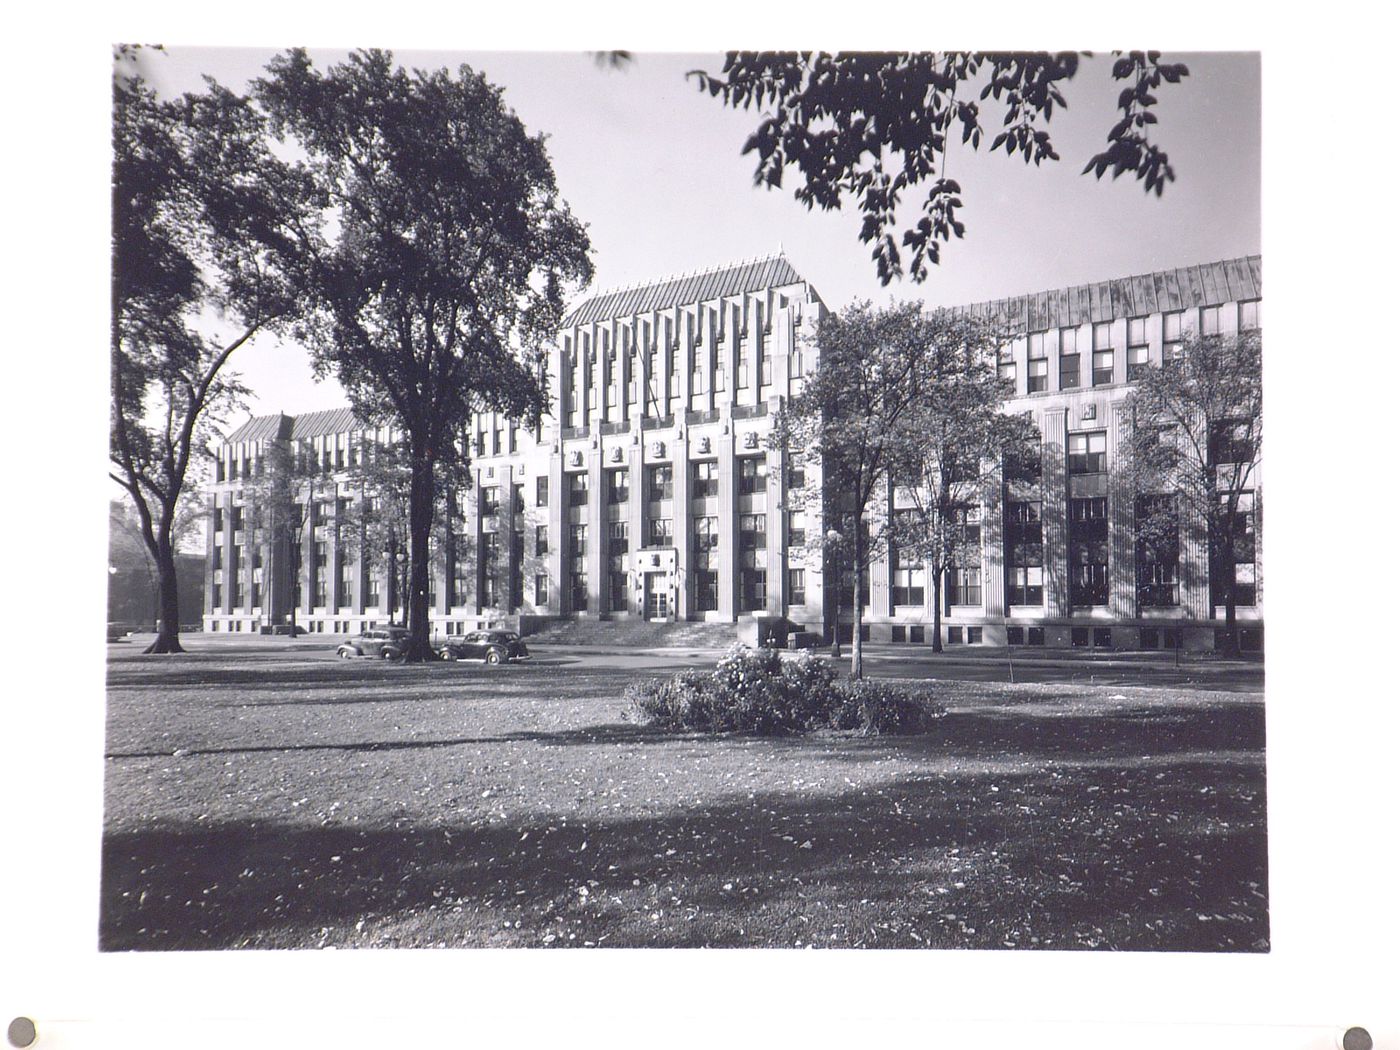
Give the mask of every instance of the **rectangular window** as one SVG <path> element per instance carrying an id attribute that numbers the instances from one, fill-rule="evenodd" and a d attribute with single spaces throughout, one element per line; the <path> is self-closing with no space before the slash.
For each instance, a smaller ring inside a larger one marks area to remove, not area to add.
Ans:
<path id="1" fill-rule="evenodd" d="M 1113 356 L 1112 350 L 1094 351 L 1093 358 L 1093 386 L 1111 385 L 1114 379 Z"/>
<path id="2" fill-rule="evenodd" d="M 573 609 L 577 611 L 588 611 L 588 587 L 587 574 L 583 572 L 573 572 L 571 576 L 571 604 Z"/>
<path id="3" fill-rule="evenodd" d="M 1184 311 L 1178 311 L 1163 314 L 1163 348 L 1162 355 L 1163 363 L 1178 361 L 1182 356 L 1183 324 Z"/>
<path id="4" fill-rule="evenodd" d="M 1127 353 L 1127 380 L 1133 381 L 1141 377 L 1149 365 L 1148 346 L 1129 347 Z"/>
<path id="5" fill-rule="evenodd" d="M 1233 519 L 1224 524 L 1230 532 L 1229 549 L 1223 553 L 1212 544 L 1211 592 L 1213 605 L 1222 606 L 1226 603 L 1227 581 L 1233 576 L 1235 605 L 1240 606 L 1254 606 L 1257 600 L 1256 536 L 1255 496 L 1253 492 L 1241 492 Z M 1222 510 L 1227 502 L 1227 496 L 1220 496 Z"/>
<path id="6" fill-rule="evenodd" d="M 1080 387 L 1080 355 L 1076 353 L 1067 354 L 1062 352 L 1060 357 L 1059 376 L 1059 389 L 1064 390 Z"/>
<path id="7" fill-rule="evenodd" d="M 766 569 L 752 569 L 746 568 L 741 571 L 740 611 L 760 611 L 765 608 L 767 599 L 766 584 Z"/>
<path id="8" fill-rule="evenodd" d="M 1246 331 L 1257 330 L 1261 325 L 1260 312 L 1260 304 L 1258 300 L 1239 302 L 1239 331 Z"/>
<path id="9" fill-rule="evenodd" d="M 1071 630 L 1071 643 L 1073 647 L 1088 647 L 1089 643 L 1089 629 L 1086 627 L 1073 627 Z"/>
<path id="10" fill-rule="evenodd" d="M 217 570 L 223 568 L 223 547 L 217 544 L 213 549 L 213 557 L 212 568 Z"/>
<path id="11" fill-rule="evenodd" d="M 983 636 L 983 628 L 980 626 L 969 626 L 967 629 L 967 638 L 968 644 L 981 644 Z"/>
<path id="12" fill-rule="evenodd" d="M 1230 420 L 1212 421 L 1209 427 L 1208 454 L 1210 464 L 1247 464 L 1253 461 L 1254 453 L 1250 424 L 1246 421 Z"/>
<path id="13" fill-rule="evenodd" d="M 1106 473 L 1106 431 L 1072 433 L 1067 438 L 1068 468 L 1071 475 L 1081 474 Z"/>
<path id="14" fill-rule="evenodd" d="M 540 525 L 535 527 L 535 552 L 536 556 L 542 556 L 548 553 L 549 549 L 549 534 L 547 525 Z"/>
<path id="15" fill-rule="evenodd" d="M 511 489 L 512 495 L 512 511 L 513 515 L 518 516 L 523 514 L 525 509 L 524 488 L 523 484 L 513 484 Z"/>
<path id="16" fill-rule="evenodd" d="M 800 463 L 789 466 L 788 472 L 787 487 L 789 491 L 796 491 L 801 490 L 806 487 L 805 466 Z"/>
<path id="17" fill-rule="evenodd" d="M 787 544 L 790 549 L 800 550 L 806 546 L 806 537 L 807 515 L 805 509 L 788 511 L 788 523 Z"/>
<path id="18" fill-rule="evenodd" d="M 235 506 L 231 508 L 231 529 L 236 532 L 242 530 L 244 526 L 244 508 L 241 506 Z M 323 513 L 316 523 L 319 524 L 325 519 Z M 318 508 L 323 508 L 323 504 L 317 503 Z"/>
<path id="19" fill-rule="evenodd" d="M 1010 646 L 1019 646 L 1025 644 L 1024 634 L 1025 634 L 1024 628 L 1020 626 L 1007 626 L 1007 644 Z"/>
<path id="20" fill-rule="evenodd" d="M 714 611 L 718 609 L 718 573 L 711 570 L 697 570 L 696 575 L 696 593 L 695 598 L 697 611 Z"/>
<path id="21" fill-rule="evenodd" d="M 572 524 L 570 536 L 571 544 L 569 553 L 574 560 L 580 560 L 587 554 L 588 534 L 588 524 Z"/>
<path id="22" fill-rule="evenodd" d="M 495 486 L 487 486 L 482 488 L 482 507 L 481 512 L 484 517 L 495 517 L 499 515 L 500 507 L 500 495 L 499 488 Z"/>
<path id="23" fill-rule="evenodd" d="M 923 607 L 925 600 L 925 575 L 923 567 L 900 567 L 893 570 L 892 583 L 892 601 L 895 606 L 910 606 Z"/>
<path id="24" fill-rule="evenodd" d="M 1208 306 L 1201 309 L 1201 336 L 1217 336 L 1221 334 L 1221 306 Z"/>
<path id="25" fill-rule="evenodd" d="M 906 626 L 901 624 L 895 624 L 891 626 L 891 642 L 896 643 L 901 643 L 905 642 L 907 637 L 906 630 Z"/>
<path id="26" fill-rule="evenodd" d="M 1028 361 L 1028 378 L 1027 387 L 1029 393 L 1043 392 L 1048 390 L 1048 359 L 1042 358 L 1037 359 L 1033 358 Z"/>
<path id="27" fill-rule="evenodd" d="M 765 457 L 746 457 L 738 460 L 739 468 L 739 491 L 741 495 L 758 493 L 766 491 L 767 462 Z"/>
<path id="28" fill-rule="evenodd" d="M 766 514 L 745 514 L 739 516 L 739 546 L 742 566 L 763 568 L 766 564 Z"/>
<path id="29" fill-rule="evenodd" d="M 547 476 L 539 476 L 536 480 L 536 507 L 547 507 L 549 500 L 549 485 Z"/>
<path id="30" fill-rule="evenodd" d="M 1093 349 L 1097 351 L 1108 350 L 1112 349 L 1111 336 L 1111 322 L 1098 322 L 1093 325 Z"/>
<path id="31" fill-rule="evenodd" d="M 805 569 L 788 569 L 788 602 L 792 605 L 806 605 L 805 582 Z"/>
<path id="32" fill-rule="evenodd" d="M 548 574 L 544 573 L 540 573 L 535 575 L 535 587 L 534 602 L 537 607 L 543 607 L 548 605 Z"/>
<path id="33" fill-rule="evenodd" d="M 647 467 L 647 499 L 652 502 L 671 500 L 673 493 L 673 477 L 671 465 L 666 464 Z"/>
<path id="34" fill-rule="evenodd" d="M 1106 627 L 1097 627 L 1093 629 L 1093 643 L 1095 648 L 1112 648 L 1112 642 L 1111 629 Z"/>
<path id="35" fill-rule="evenodd" d="M 668 516 L 651 518 L 648 523 L 648 545 L 654 547 L 668 547 L 673 546 L 673 520 Z"/>
<path id="36" fill-rule="evenodd" d="M 1032 626 L 1027 628 L 1027 644 L 1031 646 L 1044 646 L 1045 642 L 1045 636 L 1043 627 Z"/>
<path id="37" fill-rule="evenodd" d="M 1008 502 L 1005 519 L 1005 553 L 1007 569 L 1007 600 L 1012 605 L 1043 606 L 1043 543 L 1041 513 L 1042 505 L 1040 501 Z"/>
<path id="38" fill-rule="evenodd" d="M 998 363 L 998 376 L 1006 390 L 1010 394 L 1014 394 L 1016 390 L 1016 366 L 1014 362 Z"/>
<path id="39" fill-rule="evenodd" d="M 588 474 L 584 472 L 568 474 L 568 480 L 570 499 L 570 506 L 577 507 L 587 506 L 589 490 L 588 483 Z"/>
<path id="40" fill-rule="evenodd" d="M 1070 499 L 1069 504 L 1069 559 L 1071 604 L 1078 607 L 1106 605 L 1108 601 L 1108 541 L 1106 507 L 1106 497 L 1096 497 L 1085 499 Z"/>
<path id="41" fill-rule="evenodd" d="M 628 502 L 630 495 L 630 478 L 628 469 L 613 469 L 608 471 L 608 501 L 610 505 L 622 505 Z"/>
<path id="42" fill-rule="evenodd" d="M 718 462 L 711 460 L 693 462 L 692 467 L 693 486 L 692 491 L 693 498 L 712 497 L 718 495 L 719 485 L 719 477 Z"/>
<path id="43" fill-rule="evenodd" d="M 947 570 L 945 586 L 948 604 L 952 606 L 980 606 L 982 602 L 982 580 L 980 568 L 959 567 Z"/>
<path id="44" fill-rule="evenodd" d="M 1143 607 L 1171 607 L 1179 604 L 1178 572 L 1179 568 L 1179 523 L 1176 499 L 1169 495 L 1138 496 L 1134 504 L 1137 526 L 1136 559 L 1136 585 L 1138 604 Z"/>
<path id="45" fill-rule="evenodd" d="M 948 644 L 963 644 L 963 628 L 960 626 L 950 626 L 947 628 Z"/>
<path id="46" fill-rule="evenodd" d="M 716 517 L 701 517 L 694 520 L 693 544 L 695 565 L 701 569 L 716 569 L 718 564 L 718 555 L 717 551 L 719 539 Z"/>

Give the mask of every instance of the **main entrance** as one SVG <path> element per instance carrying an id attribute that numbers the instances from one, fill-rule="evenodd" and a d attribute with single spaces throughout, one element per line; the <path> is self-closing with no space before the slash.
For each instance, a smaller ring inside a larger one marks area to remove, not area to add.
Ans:
<path id="1" fill-rule="evenodd" d="M 644 590 L 645 614 L 648 620 L 669 620 L 670 616 L 669 590 L 666 573 L 658 572 L 645 572 Z"/>

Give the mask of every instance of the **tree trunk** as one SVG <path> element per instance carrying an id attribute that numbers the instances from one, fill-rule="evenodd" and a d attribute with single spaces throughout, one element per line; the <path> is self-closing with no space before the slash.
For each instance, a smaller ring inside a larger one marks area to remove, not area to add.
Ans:
<path id="1" fill-rule="evenodd" d="M 429 640 L 429 545 L 434 497 L 433 461 L 428 451 L 414 445 L 411 456 L 409 523 L 409 584 L 406 605 L 409 636 L 404 658 L 410 662 L 419 662 L 433 657 Z"/>
<path id="2" fill-rule="evenodd" d="M 859 681 L 863 676 L 863 652 L 861 634 L 862 612 L 862 558 L 864 553 L 862 540 L 863 526 L 863 519 L 858 517 L 855 526 L 856 532 L 853 545 L 853 609 L 851 666 L 850 677 Z"/>
<path id="3" fill-rule="evenodd" d="M 179 638 L 179 602 L 178 583 L 173 549 L 163 536 L 156 559 L 158 578 L 159 602 L 160 610 L 156 638 L 144 652 L 153 654 L 184 653 Z"/>
<path id="4" fill-rule="evenodd" d="M 942 634 L 942 604 L 943 600 L 941 583 L 942 579 L 942 572 L 933 572 L 932 577 L 934 618 L 930 645 L 931 651 L 940 653 L 943 651 Z"/>

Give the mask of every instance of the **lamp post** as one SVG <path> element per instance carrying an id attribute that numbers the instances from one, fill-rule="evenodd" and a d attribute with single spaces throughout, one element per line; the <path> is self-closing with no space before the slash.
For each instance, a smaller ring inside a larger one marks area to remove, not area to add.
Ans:
<path id="1" fill-rule="evenodd" d="M 401 547 L 396 547 L 393 557 L 395 578 L 394 599 L 397 606 L 399 595 L 399 582 L 403 583 L 403 591 L 407 592 L 407 582 L 403 575 L 404 567 L 407 559 L 405 553 Z M 407 606 L 404 606 L 405 613 L 403 626 L 407 626 Z M 390 609 L 390 622 L 393 623 L 395 608 Z"/>

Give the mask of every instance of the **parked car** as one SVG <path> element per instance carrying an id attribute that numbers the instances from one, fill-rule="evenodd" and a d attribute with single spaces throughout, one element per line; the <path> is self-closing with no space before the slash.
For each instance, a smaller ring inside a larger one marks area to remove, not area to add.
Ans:
<path id="1" fill-rule="evenodd" d="M 455 639 L 451 639 L 438 648 L 439 657 L 444 660 L 481 659 L 488 664 L 497 664 L 528 659 L 530 655 L 525 644 L 515 632 L 492 630 L 474 632 Z"/>
<path id="2" fill-rule="evenodd" d="M 409 633 L 407 629 L 402 627 L 385 627 L 367 630 L 358 636 L 340 644 L 336 650 L 337 656 L 343 658 L 363 656 L 385 659 L 397 659 L 402 656 Z"/>

